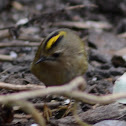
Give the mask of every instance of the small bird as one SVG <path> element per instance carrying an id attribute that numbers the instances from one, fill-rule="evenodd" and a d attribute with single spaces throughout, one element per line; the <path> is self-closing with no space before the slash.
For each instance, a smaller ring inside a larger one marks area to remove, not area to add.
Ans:
<path id="1" fill-rule="evenodd" d="M 83 75 L 86 71 L 88 67 L 87 55 L 84 42 L 81 40 L 79 36 L 74 33 L 75 32 L 69 29 L 63 28 L 55 31 L 50 34 L 43 40 L 39 46 L 34 59 L 31 65 L 31 70 L 34 75 L 47 86 L 55 86 L 62 85 L 68 82 L 74 78 L 78 76 Z"/>

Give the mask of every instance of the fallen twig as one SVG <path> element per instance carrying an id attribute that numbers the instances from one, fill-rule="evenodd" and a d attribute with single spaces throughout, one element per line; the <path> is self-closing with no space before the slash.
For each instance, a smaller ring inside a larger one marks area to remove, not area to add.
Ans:
<path id="1" fill-rule="evenodd" d="M 39 113 L 37 109 L 36 110 L 32 103 L 25 101 L 8 101 L 4 104 L 11 106 L 19 105 L 20 106 L 22 110 L 31 115 L 36 122 L 41 126 L 46 126 L 45 121 L 45 120 L 41 114 Z"/>
<path id="2" fill-rule="evenodd" d="M 125 105 L 117 103 L 113 103 L 115 104 L 104 105 L 106 106 L 100 106 L 94 109 L 91 109 L 85 112 L 83 112 L 79 114 L 78 115 L 79 119 L 80 119 L 84 122 L 86 122 L 92 124 L 99 122 L 103 120 L 114 119 L 119 119 L 124 120 L 126 115 L 126 109 Z M 77 126 L 77 122 L 75 118 L 72 117 L 74 116 L 67 116 L 67 117 L 56 120 L 52 119 L 54 120 L 50 120 L 51 125 L 62 126 L 60 125 L 65 126 Z"/>
<path id="3" fill-rule="evenodd" d="M 118 34 L 118 37 L 122 38 L 126 38 L 126 32 L 120 34 Z"/>
<path id="4" fill-rule="evenodd" d="M 0 31 L 0 39 L 11 37 L 10 36 L 9 30 L 5 29 L 7 30 L 4 30 Z"/>
<path id="5" fill-rule="evenodd" d="M 32 43 L 34 42 L 31 43 L 27 42 L 8 42 L 4 43 L 6 42 L 1 42 L 0 44 L 0 48 L 7 47 L 35 47 L 40 45 L 40 43 L 36 42 Z"/>
<path id="6" fill-rule="evenodd" d="M 28 20 L 23 23 L 16 24 L 12 26 L 1 28 L 0 29 L 1 31 L 2 29 L 2 34 L 0 31 L 0 39 L 5 38 L 12 37 L 16 38 L 20 38 L 20 35 L 18 34 L 18 30 L 20 30 L 20 28 L 24 26 L 28 26 L 29 24 L 33 24 L 37 22 L 42 22 L 40 23 L 49 22 L 54 22 L 55 19 L 62 16 L 60 15 L 69 10 L 71 10 L 78 9 L 86 7 L 96 7 L 96 5 L 92 4 L 89 5 L 79 5 L 67 7 L 53 11 L 54 12 L 49 12 L 43 13 L 40 15 L 35 16 L 31 19 L 26 19 Z M 52 19 L 53 16 L 53 21 Z"/>
<path id="7" fill-rule="evenodd" d="M 81 126 L 93 126 L 91 125 L 90 125 L 82 121 L 78 115 L 76 109 L 77 111 L 77 101 L 74 105 L 73 115 L 77 123 Z"/>
<path id="8" fill-rule="evenodd" d="M 86 83 L 85 82 L 83 78 L 82 77 L 78 77 L 69 83 L 65 85 L 61 86 L 57 86 L 45 88 L 44 90 L 42 89 L 37 89 L 35 90 L 22 92 L 10 94 L 8 95 L 1 95 L 0 98 L 0 103 L 3 104 L 7 104 L 12 102 L 15 105 L 20 105 L 20 106 L 22 105 L 17 103 L 19 102 L 17 101 L 26 99 L 31 98 L 32 98 L 40 96 L 42 97 L 47 95 L 54 94 L 66 96 L 70 98 L 72 98 L 78 101 L 80 101 L 91 104 L 98 104 L 96 103 L 102 104 L 106 104 L 111 103 L 117 100 L 122 98 L 126 98 L 126 93 L 111 94 L 109 95 L 101 96 L 97 96 L 90 94 L 84 93 L 86 92 L 82 92 L 78 90 L 77 90 L 81 85 L 85 86 Z M 87 114 L 86 112 L 86 115 L 91 115 L 93 114 Z M 84 116 L 86 117 L 88 116 Z M 29 110 L 28 111 L 29 113 Z M 79 116 L 80 118 L 80 115 Z"/>
<path id="9" fill-rule="evenodd" d="M 20 114 L 14 114 L 14 118 L 21 119 L 23 118 L 28 119 L 32 118 L 31 115 L 22 115 L 22 113 Z"/>
<path id="10" fill-rule="evenodd" d="M 55 108 L 60 106 L 61 104 L 61 102 L 48 102 L 50 103 L 37 103 L 33 104 L 35 107 L 40 109 L 41 107 L 41 110 L 44 106 L 46 104 L 46 106 L 48 106 L 50 108 Z"/>
<path id="11" fill-rule="evenodd" d="M 48 106 L 48 107 L 53 109 L 59 107 L 61 104 L 61 102 L 45 102 L 43 103 L 37 103 L 33 104 L 35 108 L 39 109 L 43 109 L 45 105 Z M 14 109 L 14 111 L 18 111 L 20 108 L 20 106 L 16 106 L 12 109 Z"/>
<path id="12" fill-rule="evenodd" d="M 7 95 L 8 96 L 3 95 L 5 96 L 0 96 L 0 102 L 2 104 L 14 106 L 16 105 L 21 107 L 24 111 L 32 115 L 32 116 L 37 123 L 41 126 L 45 126 L 45 122 L 44 119 L 34 107 L 33 104 L 30 103 L 23 100 L 24 101 L 20 100 L 18 100 L 15 96 L 14 100 L 12 97 L 14 96 L 9 97 L 11 96 Z M 70 85 L 66 85 L 64 86 L 64 90 L 68 88 L 70 90 L 68 91 L 78 89 L 83 86 L 83 89 L 85 85 L 83 85 L 84 80 L 84 78 L 83 80 L 80 76 L 80 78 L 78 78 L 70 83 Z M 17 96 L 17 94 L 22 95 L 18 93 L 14 93 L 13 95 Z M 4 99 L 5 100 L 1 99 L 2 97 L 6 98 Z M 56 87 L 51 87 L 54 89 L 56 88 L 57 89 Z M 37 90 L 37 89 L 32 92 L 32 93 Z M 27 93 L 29 92 L 25 92 L 23 93 Z M 42 92 L 45 90 L 41 91 L 43 90 L 40 91 Z M 47 90 L 46 94 L 48 92 Z M 63 88 L 62 85 L 61 87 Z"/>
<path id="13" fill-rule="evenodd" d="M 22 11 L 24 7 L 23 6 L 22 4 L 17 1 L 13 1 L 11 4 L 14 8 L 20 11 Z"/>
<path id="14" fill-rule="evenodd" d="M 109 23 L 103 22 L 97 22 L 99 21 L 95 22 L 97 21 L 91 21 L 79 22 L 75 22 L 71 21 L 73 22 L 69 21 L 64 21 L 66 22 L 61 22 L 53 23 L 54 26 L 62 26 L 70 28 L 86 29 L 92 28 L 103 29 L 110 29 L 112 27 Z"/>
<path id="15" fill-rule="evenodd" d="M 0 61 L 13 61 L 14 59 L 14 58 L 8 55 L 4 55 L 0 54 Z"/>
<path id="16" fill-rule="evenodd" d="M 44 90 L 42 89 L 38 89 L 31 91 L 27 91 L 16 93 L 11 94 L 7 95 L 0 96 L 0 103 L 3 103 L 9 100 L 9 101 L 25 99 L 32 98 L 39 96 L 42 96 L 40 97 L 45 96 L 51 94 L 57 94 L 61 95 L 67 92 L 72 92 L 70 91 L 74 92 L 73 91 L 78 89 L 79 88 L 83 86 L 83 88 L 85 87 L 86 83 L 82 77 L 78 77 L 72 81 L 68 84 L 61 86 L 56 86 L 45 88 Z"/>
<path id="17" fill-rule="evenodd" d="M 78 9 L 86 7 L 97 7 L 95 4 L 83 5 L 82 4 L 80 5 L 71 6 L 56 10 L 52 12 L 47 12 L 40 14 L 42 15 L 37 15 L 37 16 L 27 21 L 27 22 L 12 26 L 1 28 L 0 29 L 0 30 L 4 30 L 14 28 L 14 27 L 17 28 L 21 28 L 23 26 L 27 26 L 25 25 L 31 24 L 41 19 L 43 19 L 43 22 L 44 20 L 45 22 L 44 17 L 48 17 L 50 14 L 51 16 L 51 18 L 57 14 L 57 16 L 60 16 L 58 14 L 60 14 L 64 12 L 64 11 Z M 48 18 L 45 20 L 51 22 L 54 20 L 48 20 Z"/>
<path id="18" fill-rule="evenodd" d="M 45 88 L 44 90 L 42 89 L 37 89 L 32 91 L 28 91 L 17 93 L 6 95 L 2 96 L 1 94 L 0 99 L 0 103 L 3 103 L 9 100 L 9 101 L 12 100 L 20 100 L 25 99 L 32 98 L 40 96 L 42 97 L 47 95 L 52 94 L 62 95 L 67 97 L 72 98 L 76 100 L 84 102 L 90 104 L 106 104 L 111 103 L 117 100 L 122 98 L 126 98 L 126 93 L 121 93 L 111 94 L 103 96 L 96 96 L 92 94 L 90 94 L 83 92 L 75 90 L 76 89 L 81 86 L 85 86 L 86 83 L 82 77 L 80 77 L 76 78 L 76 79 L 72 81 L 68 84 L 61 86 L 57 86 Z"/>
<path id="19" fill-rule="evenodd" d="M 67 10 L 71 10 L 78 9 L 86 7 L 96 7 L 98 6 L 94 4 L 91 4 L 87 5 L 77 5 L 64 8 Z"/>
<path id="20" fill-rule="evenodd" d="M 41 89 L 45 89 L 45 86 L 42 86 L 34 84 L 22 85 L 17 85 L 8 83 L 0 82 L 0 87 L 1 89 L 14 90 L 19 91 L 28 90 Z"/>
<path id="21" fill-rule="evenodd" d="M 35 37 L 26 35 L 22 34 L 24 35 L 20 34 L 16 39 L 19 40 L 21 40 L 33 42 L 39 42 L 43 40 L 43 38 Z M 9 30 L 7 29 L 5 30 L 1 30 L 0 33 L 0 39 L 8 38 L 12 37 L 12 36 Z"/>

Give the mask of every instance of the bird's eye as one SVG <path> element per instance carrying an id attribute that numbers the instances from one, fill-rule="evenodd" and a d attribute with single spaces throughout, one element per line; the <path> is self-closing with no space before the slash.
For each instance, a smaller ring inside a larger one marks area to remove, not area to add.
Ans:
<path id="1" fill-rule="evenodd" d="M 56 58 L 57 58 L 62 54 L 58 52 L 54 53 L 51 55 Z"/>

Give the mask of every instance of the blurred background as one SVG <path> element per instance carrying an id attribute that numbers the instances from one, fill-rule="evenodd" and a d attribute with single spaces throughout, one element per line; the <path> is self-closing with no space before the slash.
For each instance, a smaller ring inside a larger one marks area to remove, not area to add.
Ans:
<path id="1" fill-rule="evenodd" d="M 59 28 L 69 28 L 75 31 L 83 40 L 86 44 L 89 60 L 89 67 L 87 72 L 85 76 L 88 84 L 88 88 L 87 92 L 100 95 L 105 94 L 112 93 L 113 84 L 118 77 L 123 74 L 126 70 L 126 0 L 0 0 L 0 81 L 3 82 L 15 84 L 20 84 L 24 85 L 29 84 L 43 84 L 32 75 L 30 71 L 30 65 L 33 60 L 37 48 L 42 40 L 50 33 L 55 30 Z M 21 120 L 17 120 L 13 125 L 17 126 L 17 122 L 21 124 L 19 125 L 27 125 L 31 124 L 34 120 L 30 121 L 26 120 L 25 123 Z M 89 105 L 81 104 L 81 108 L 84 112 L 88 110 L 92 107 Z M 14 92 L 16 91 L 1 89 L 0 92 L 1 94 L 5 94 Z M 44 99 L 30 99 L 34 103 L 39 103 Z M 50 101 L 55 99 L 51 97 L 46 99 L 45 101 Z M 59 114 L 57 118 L 61 118 Z M 54 114 L 56 119 L 57 114 Z M 61 101 L 62 97 L 59 101 Z"/>

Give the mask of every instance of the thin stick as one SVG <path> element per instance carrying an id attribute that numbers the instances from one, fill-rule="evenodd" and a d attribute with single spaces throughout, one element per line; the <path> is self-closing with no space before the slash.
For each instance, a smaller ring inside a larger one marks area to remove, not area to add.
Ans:
<path id="1" fill-rule="evenodd" d="M 22 115 L 22 113 L 20 114 L 14 114 L 14 118 L 20 119 L 25 118 L 26 119 L 30 119 L 31 117 L 31 115 Z"/>
<path id="2" fill-rule="evenodd" d="M 42 103 L 37 103 L 33 104 L 35 108 L 39 109 L 43 109 L 46 103 L 46 106 L 50 107 L 48 108 L 54 108 L 52 109 L 59 107 L 61 104 L 61 102 L 46 102 Z M 12 109 L 14 109 L 14 111 L 16 111 L 20 109 L 20 106 L 16 106 Z"/>
<path id="3" fill-rule="evenodd" d="M 31 115 L 36 122 L 41 126 L 46 126 L 45 121 L 43 117 L 39 112 L 33 105 L 32 103 L 25 101 L 9 101 L 5 103 L 8 105 L 12 105 L 10 106 L 19 105 L 20 106 L 22 110 L 29 114 L 31 114 Z"/>
<path id="4" fill-rule="evenodd" d="M 91 124 L 92 124 L 105 120 L 110 120 L 110 119 L 114 120 L 121 119 L 119 120 L 124 120 L 126 116 L 126 106 L 124 104 L 114 103 L 115 104 L 110 104 L 97 107 L 98 108 L 93 108 L 89 110 L 88 110 L 85 112 L 78 113 L 79 118 L 84 122 Z M 59 119 L 58 120 L 54 119 L 50 121 L 51 125 L 62 126 L 78 126 L 77 124 L 77 120 L 74 120 L 76 119 L 72 117 L 74 116 L 67 116 L 67 117 Z M 99 125 L 102 126 L 104 125 Z"/>
<path id="5" fill-rule="evenodd" d="M 111 94 L 103 96 L 97 96 L 83 92 L 79 91 L 77 91 L 77 88 L 83 85 L 84 87 L 86 84 L 86 83 L 82 77 L 79 77 L 75 79 L 69 83 L 65 85 L 61 86 L 59 86 L 49 87 L 43 90 L 43 89 L 34 90 L 30 91 L 21 92 L 19 93 L 15 93 L 7 95 L 0 96 L 0 103 L 3 103 L 9 100 L 9 101 L 12 100 L 12 101 L 15 100 L 20 100 L 25 99 L 32 98 L 40 96 L 42 97 L 50 94 L 52 95 L 53 94 L 62 95 L 67 97 L 72 98 L 76 100 L 84 102 L 90 104 L 106 104 L 111 103 L 119 99 L 126 98 L 126 93 L 121 93 Z"/>
<path id="6" fill-rule="evenodd" d="M 66 92 L 68 92 L 76 90 L 81 86 L 85 87 L 86 83 L 82 77 L 79 77 L 75 79 L 68 84 L 61 86 L 59 86 L 49 87 L 43 90 L 44 89 L 38 89 L 31 91 L 27 91 L 16 93 L 11 94 L 7 95 L 0 96 L 0 103 L 3 103 L 9 100 L 9 101 L 12 100 L 12 101 L 14 100 L 18 100 L 32 98 L 40 96 L 45 96 L 51 94 L 57 94 L 61 95 L 65 93 Z"/>
<path id="7" fill-rule="evenodd" d="M 94 4 L 90 4 L 88 5 L 80 5 L 70 6 L 65 8 L 59 9 L 55 11 L 46 13 L 42 13 L 41 15 L 36 16 L 36 17 L 31 19 L 25 23 L 23 24 L 15 25 L 7 27 L 1 28 L 0 29 L 1 30 L 3 30 L 15 28 L 22 28 L 20 27 L 25 26 L 32 23 L 36 22 L 36 20 L 37 20 L 44 17 L 44 16 L 53 15 L 54 13 L 54 16 L 57 12 L 57 16 L 59 12 L 60 13 L 64 11 L 78 9 L 86 7 L 98 7 Z M 52 22 L 52 20 L 49 20 L 49 22 Z M 43 20 L 44 22 L 48 20 Z M 2 37 L 0 34 L 1 37 L 0 38 Z M 61 14 L 60 15 L 61 17 Z"/>
<path id="8" fill-rule="evenodd" d="M 0 87 L 1 89 L 14 90 L 19 91 L 28 90 L 41 89 L 45 89 L 45 86 L 44 85 L 42 86 L 34 84 L 21 85 L 17 85 L 8 83 L 0 82 Z"/>
<path id="9" fill-rule="evenodd" d="M 10 34 L 8 29 L 0 31 L 0 39 L 6 38 L 10 37 Z"/>
<path id="10" fill-rule="evenodd" d="M 79 91 L 75 91 L 76 88 L 77 90 L 77 87 L 81 85 L 81 86 L 86 84 L 83 78 L 81 77 L 80 77 L 76 78 L 76 79 L 72 81 L 68 84 L 61 86 L 49 87 L 43 90 L 43 89 L 34 90 L 32 91 L 28 91 L 17 93 L 1 96 L 0 97 L 0 103 L 3 103 L 9 100 L 9 101 L 12 100 L 12 101 L 15 100 L 20 100 L 25 99 L 32 98 L 40 96 L 42 97 L 47 95 L 52 94 L 62 95 L 67 97 L 72 98 L 76 100 L 91 104 L 106 104 L 114 102 L 114 101 L 122 98 L 126 98 L 126 93 L 108 94 L 110 95 L 101 96 L 97 96 L 90 94 L 88 94 L 84 92 Z"/>
<path id="11" fill-rule="evenodd" d="M 6 42 L 1 42 L 0 44 L 0 48 L 7 47 L 36 47 L 40 45 L 40 43 L 36 42 L 29 43 L 27 42 L 8 42 L 4 43 Z"/>
<path id="12" fill-rule="evenodd" d="M 14 58 L 8 55 L 4 55 L 0 54 L 0 61 L 13 61 L 14 59 Z"/>
<path id="13" fill-rule="evenodd" d="M 81 126 L 93 126 L 91 125 L 90 125 L 82 121 L 79 117 L 76 110 L 77 110 L 77 102 L 74 103 L 73 115 L 77 123 Z"/>
<path id="14" fill-rule="evenodd" d="M 105 22 L 99 22 L 93 21 L 79 22 L 75 22 L 71 21 L 73 22 L 69 21 L 66 21 L 62 22 L 57 22 L 52 24 L 55 26 L 60 26 L 64 27 L 62 26 L 70 28 L 86 29 L 94 28 L 99 29 L 110 29 L 112 27 L 109 23 Z"/>
<path id="15" fill-rule="evenodd" d="M 71 6 L 64 9 L 68 10 L 72 10 L 81 8 L 88 7 L 97 7 L 97 5 L 93 4 L 85 5 L 81 4 L 83 5 L 79 5 Z"/>
<path id="16" fill-rule="evenodd" d="M 21 35 L 17 38 L 15 39 L 21 40 L 33 42 L 39 42 L 43 40 L 43 38 L 30 36 L 26 35 L 22 34 L 24 35 L 20 34 Z M 0 31 L 0 39 L 8 38 L 12 37 L 8 29 L 10 28 L 7 29 L 5 30 Z"/>

